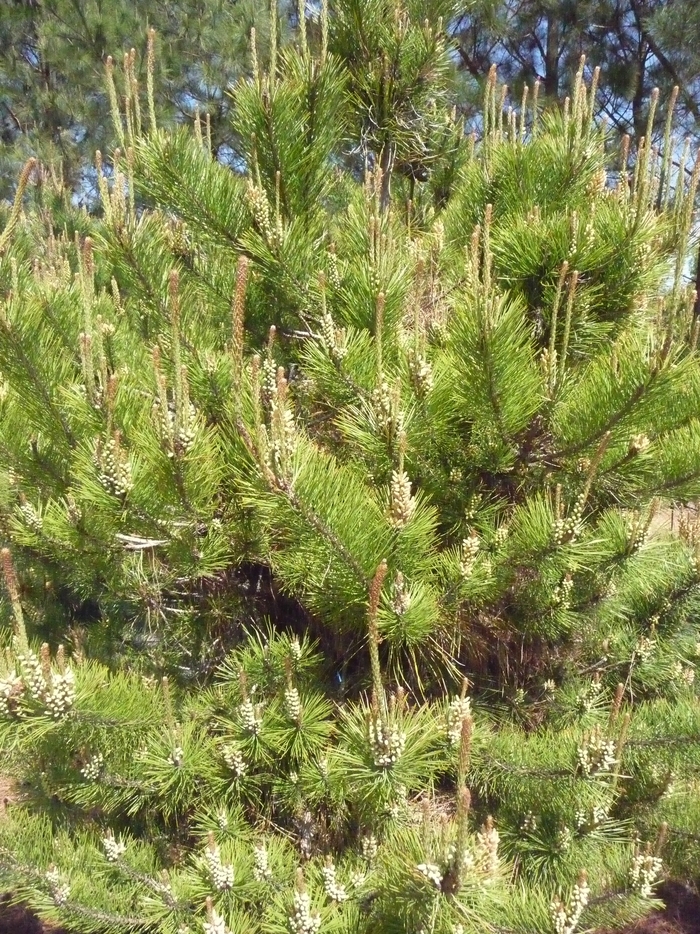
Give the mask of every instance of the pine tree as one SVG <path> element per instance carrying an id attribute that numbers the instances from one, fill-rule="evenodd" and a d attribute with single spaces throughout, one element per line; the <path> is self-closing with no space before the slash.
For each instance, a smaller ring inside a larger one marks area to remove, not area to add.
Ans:
<path id="1" fill-rule="evenodd" d="M 109 55 L 121 63 L 125 54 L 132 56 L 131 66 L 139 80 L 147 73 L 146 23 L 158 32 L 158 104 L 160 121 L 175 123 L 191 117 L 197 107 L 209 121 L 212 149 L 226 160 L 234 156 L 237 140 L 230 135 L 228 87 L 249 70 L 248 38 L 251 27 L 256 29 L 259 44 L 267 49 L 270 21 L 266 6 L 247 0 L 227 4 L 214 0 L 178 0 L 169 3 L 115 0 L 105 3 L 98 0 L 35 2 L 6 0 L 0 18 L 0 162 L 0 195 L 11 193 L 20 165 L 31 155 L 63 172 L 64 180 L 80 200 L 91 208 L 99 198 L 94 190 L 94 151 L 113 145 L 108 99 L 99 77 Z M 288 32 L 288 5 L 280 4 L 280 28 Z"/>
<path id="2" fill-rule="evenodd" d="M 524 85 L 540 80 L 543 93 L 551 102 L 570 92 L 580 55 L 586 54 L 589 70 L 601 67 L 600 111 L 620 133 L 630 133 L 638 139 L 645 133 L 648 110 L 654 87 L 660 87 L 664 96 L 678 95 L 676 122 L 697 140 L 700 117 L 700 90 L 696 52 L 698 32 L 695 5 L 664 0 L 544 0 L 501 0 L 494 2 L 463 4 L 453 24 L 454 35 L 459 38 L 458 53 L 464 74 L 483 83 L 492 62 L 498 62 L 502 79 L 520 96 Z M 656 129 L 663 133 L 663 121 Z"/>
<path id="3" fill-rule="evenodd" d="M 80 932 L 382 932 L 557 932 L 619 925 L 649 910 L 662 875 L 691 876 L 697 855 L 700 712 L 695 686 L 700 532 L 689 519 L 673 538 L 653 531 L 660 510 L 700 494 L 698 327 L 685 277 L 699 169 L 671 166 L 671 149 L 642 148 L 634 168 L 609 143 L 580 70 L 571 100 L 543 116 L 536 101 L 508 111 L 492 71 L 479 136 L 468 137 L 454 119 L 444 5 L 375 1 L 361 22 L 355 0 L 340 0 L 314 24 L 301 18 L 298 44 L 271 53 L 235 91 L 235 129 L 245 148 L 245 174 L 213 161 L 203 125 L 159 130 L 151 82 L 116 84 L 114 178 L 98 172 L 104 210 L 100 219 L 21 207 L 39 167 L 28 162 L 0 244 L 1 504 L 7 630 L 0 695 L 2 769 L 17 781 L 17 798 L 0 824 L 0 877 L 42 914 Z"/>

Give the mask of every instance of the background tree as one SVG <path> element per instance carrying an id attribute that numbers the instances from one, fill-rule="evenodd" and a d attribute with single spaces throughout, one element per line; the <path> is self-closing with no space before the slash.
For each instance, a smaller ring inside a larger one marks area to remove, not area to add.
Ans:
<path id="1" fill-rule="evenodd" d="M 30 155 L 62 167 L 67 185 L 83 199 L 95 199 L 94 173 L 90 172 L 96 148 L 106 152 L 113 140 L 103 76 L 108 54 L 118 60 L 135 47 L 135 74 L 141 78 L 146 74 L 144 23 L 156 28 L 158 35 L 158 106 L 163 120 L 192 120 L 196 108 L 209 115 L 213 149 L 224 158 L 231 157 L 234 144 L 228 120 L 230 106 L 227 92 L 250 67 L 249 40 L 254 27 L 261 55 L 266 51 L 269 33 L 269 14 L 266 6 L 247 0 L 178 0 L 174 3 L 89 0 L 83 3 L 72 0 L 7 0 L 0 14 L 0 139 L 4 145 L 0 153 L 1 197 L 12 192 L 21 165 Z M 289 15 L 283 3 L 280 8 L 280 30 L 288 29 Z"/>
<path id="2" fill-rule="evenodd" d="M 483 81 L 492 62 L 497 64 L 504 81 L 512 86 L 517 101 L 525 83 L 541 80 L 543 92 L 553 100 L 570 91 L 580 56 L 585 54 L 590 68 L 601 67 L 599 106 L 602 114 L 622 133 L 630 133 L 637 139 L 644 133 L 651 91 L 658 86 L 663 100 L 670 98 L 674 85 L 679 87 L 679 115 L 685 130 L 697 135 L 700 124 L 700 91 L 692 48 L 694 4 L 661 0 L 587 0 L 583 2 L 526 0 L 522 2 L 503 1 L 467 8 L 454 24 L 459 40 L 458 50 L 463 68 L 472 76 Z"/>

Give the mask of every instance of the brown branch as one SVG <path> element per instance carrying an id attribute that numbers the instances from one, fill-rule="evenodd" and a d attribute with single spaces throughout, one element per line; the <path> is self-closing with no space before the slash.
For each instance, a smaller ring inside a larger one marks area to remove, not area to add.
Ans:
<path id="1" fill-rule="evenodd" d="M 480 78 L 484 76 L 482 71 L 477 66 L 473 60 L 466 51 L 463 46 L 457 46 L 457 51 L 464 64 L 471 75 L 476 78 Z"/>

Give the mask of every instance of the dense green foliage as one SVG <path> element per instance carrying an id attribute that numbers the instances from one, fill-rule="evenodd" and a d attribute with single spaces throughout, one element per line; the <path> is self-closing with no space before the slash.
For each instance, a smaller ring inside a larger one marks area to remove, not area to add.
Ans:
<path id="1" fill-rule="evenodd" d="M 628 152 L 610 144 L 580 70 L 566 107 L 505 112 L 493 72 L 487 84 L 481 136 L 465 136 L 452 108 L 447 3 L 344 2 L 284 49 L 272 38 L 268 65 L 237 86 L 232 114 L 247 173 L 238 175 L 212 158 L 205 127 L 158 129 L 155 98 L 129 72 L 114 74 L 115 175 L 98 174 L 103 212 L 89 219 L 45 173 L 35 207 L 24 214 L 21 200 L 40 170 L 28 162 L 0 244 L 0 500 L 7 637 L 0 693 L 0 755 L 19 792 L 0 828 L 0 878 L 40 911 L 78 931 L 480 934 L 484 931 L 562 934 L 620 924 L 648 910 L 663 872 L 691 879 L 697 865 L 700 710 L 694 680 L 699 651 L 700 537 L 690 521 L 675 538 L 652 532 L 658 510 L 700 494 L 700 361 L 686 269 L 700 167 L 673 166 L 669 126 L 662 151 L 643 145 L 628 176 Z"/>

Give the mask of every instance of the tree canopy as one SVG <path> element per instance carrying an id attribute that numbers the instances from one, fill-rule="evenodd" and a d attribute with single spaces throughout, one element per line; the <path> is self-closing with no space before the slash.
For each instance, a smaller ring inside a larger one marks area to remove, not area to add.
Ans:
<path id="1" fill-rule="evenodd" d="M 108 54 L 117 59 L 135 49 L 134 73 L 145 74 L 146 25 L 154 27 L 158 33 L 159 111 L 164 121 L 193 121 L 196 108 L 209 117 L 213 150 L 223 159 L 233 160 L 240 151 L 231 119 L 230 92 L 239 77 L 250 73 L 249 39 L 254 28 L 259 57 L 265 60 L 271 20 L 266 6 L 250 0 L 179 0 L 175 2 L 77 0 L 7 0 L 0 18 L 0 195 L 10 196 L 23 161 L 30 155 L 61 165 L 66 179 L 81 199 L 95 205 L 94 150 L 108 151 L 114 143 L 104 88 L 104 68 Z M 429 11 L 444 18 L 458 72 L 457 105 L 468 119 L 477 119 L 484 85 L 492 64 L 497 64 L 502 81 L 511 86 L 511 96 L 517 104 L 525 85 L 541 80 L 543 93 L 553 101 L 570 90 L 582 53 L 588 58 L 587 75 L 600 66 L 598 110 L 621 134 L 643 135 L 652 89 L 658 87 L 664 100 L 678 87 L 677 119 L 684 131 L 696 136 L 700 131 L 700 23 L 695 3 L 662 0 L 551 0 L 478 0 L 463 4 L 435 1 Z M 296 4 L 279 3 L 277 30 L 280 36 L 299 26 Z M 305 12 L 309 30 L 318 29 L 318 6 L 308 2 Z M 353 15 L 371 21 L 373 5 L 359 3 Z M 331 4 L 331 19 L 345 8 Z"/>

